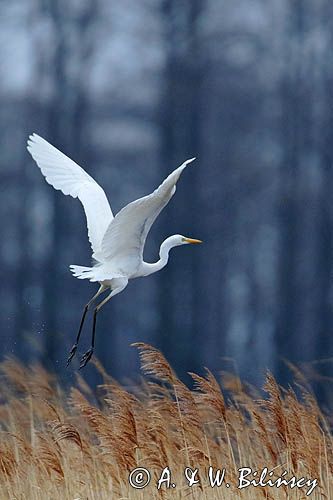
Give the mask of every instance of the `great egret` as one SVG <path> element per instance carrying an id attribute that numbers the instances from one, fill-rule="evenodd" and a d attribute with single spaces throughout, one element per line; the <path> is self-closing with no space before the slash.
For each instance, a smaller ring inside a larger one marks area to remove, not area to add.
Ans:
<path id="1" fill-rule="evenodd" d="M 169 237 L 161 244 L 159 253 L 160 259 L 155 263 L 147 263 L 143 261 L 143 253 L 146 237 L 154 221 L 173 196 L 176 190 L 176 184 L 185 167 L 196 158 L 189 159 L 171 173 L 153 193 L 129 203 L 114 217 L 104 191 L 101 186 L 76 163 L 41 137 L 34 133 L 29 138 L 27 145 L 28 150 L 40 169 L 46 180 L 50 184 L 57 190 L 80 200 L 84 208 L 87 220 L 88 235 L 92 250 L 92 256 L 95 262 L 92 267 L 87 267 L 71 265 L 70 269 L 74 276 L 80 279 L 88 279 L 92 282 L 99 282 L 100 286 L 97 292 L 84 308 L 76 340 L 69 354 L 67 366 L 75 355 L 86 315 L 90 307 L 97 297 L 106 290 L 110 290 L 109 295 L 94 308 L 91 348 L 81 357 L 80 368 L 84 367 L 90 359 L 94 350 L 97 314 L 103 305 L 114 296 L 124 290 L 130 279 L 149 275 L 158 271 L 167 264 L 170 250 L 174 247 L 186 244 L 201 243 L 200 240 L 190 238 L 177 234 Z"/>

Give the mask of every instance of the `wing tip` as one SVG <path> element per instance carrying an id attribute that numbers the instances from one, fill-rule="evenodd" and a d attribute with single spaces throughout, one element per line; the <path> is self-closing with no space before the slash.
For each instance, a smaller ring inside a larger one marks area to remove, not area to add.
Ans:
<path id="1" fill-rule="evenodd" d="M 195 160 L 196 160 L 196 157 L 192 157 L 194 158 L 191 158 L 185 161 L 184 162 L 182 165 L 182 166 L 186 167 L 187 165 L 191 163 Z"/>
<path id="2" fill-rule="evenodd" d="M 39 137 L 36 133 L 33 133 L 29 135 L 27 142 L 27 148 L 30 153 L 31 151 L 31 150 L 36 143 Z"/>
<path id="3" fill-rule="evenodd" d="M 46 140 L 44 139 L 36 133 L 34 131 L 33 133 L 29 135 L 27 142 L 27 147 L 29 146 L 30 148 L 35 145 L 35 144 L 39 142 L 40 143 Z"/>

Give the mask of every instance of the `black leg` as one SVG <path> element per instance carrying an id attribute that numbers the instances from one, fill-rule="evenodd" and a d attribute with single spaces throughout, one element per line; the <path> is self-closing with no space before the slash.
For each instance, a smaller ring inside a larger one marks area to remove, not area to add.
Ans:
<path id="1" fill-rule="evenodd" d="M 108 288 L 103 285 L 102 284 L 97 292 L 86 305 L 84 309 L 80 324 L 78 333 L 76 339 L 76 341 L 72 347 L 70 351 L 69 356 L 67 360 L 67 366 L 69 365 L 76 352 L 78 345 L 78 344 L 82 330 L 86 315 L 90 307 L 97 297 L 107 289 Z"/>
<path id="2" fill-rule="evenodd" d="M 86 315 L 88 311 L 89 307 L 89 302 L 85 307 L 83 313 L 80 324 L 76 340 L 70 351 L 69 356 L 67 360 L 67 366 L 69 365 L 76 352 L 78 345 L 78 344 L 82 330 Z"/>
<path id="3" fill-rule="evenodd" d="M 96 307 L 94 311 L 93 322 L 92 337 L 91 346 L 89 350 L 85 353 L 81 359 L 80 365 L 79 369 L 81 369 L 86 366 L 86 365 L 89 361 L 91 358 L 94 351 L 95 338 L 97 314 L 99 310 L 99 307 Z"/>
<path id="4" fill-rule="evenodd" d="M 80 368 L 81 370 L 88 363 L 91 358 L 94 351 L 95 337 L 96 329 L 96 325 L 97 315 L 99 311 L 111 298 L 113 296 L 122 291 L 126 286 L 129 281 L 125 278 L 119 287 L 112 290 L 110 294 L 98 305 L 96 307 L 94 311 L 92 335 L 91 348 L 85 353 L 81 359 Z"/>

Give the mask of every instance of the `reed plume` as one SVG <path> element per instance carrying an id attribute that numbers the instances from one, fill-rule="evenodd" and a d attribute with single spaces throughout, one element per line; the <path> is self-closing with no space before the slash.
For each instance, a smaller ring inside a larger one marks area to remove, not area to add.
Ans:
<path id="1" fill-rule="evenodd" d="M 39 365 L 23 366 L 17 359 L 7 358 L 0 365 L 2 379 L 0 413 L 0 499 L 21 498 L 40 500 L 47 498 L 77 499 L 158 498 L 228 499 L 239 498 L 301 499 L 306 497 L 305 489 L 291 489 L 286 486 L 237 489 L 238 468 L 249 467 L 259 471 L 267 467 L 276 479 L 285 469 L 289 477 L 318 478 L 318 485 L 311 495 L 312 499 L 329 498 L 333 490 L 333 448 L 329 420 L 319 407 L 306 378 L 298 368 L 294 367 L 295 386 L 287 390 L 280 387 L 271 373 L 267 374 L 264 390 L 267 396 L 261 395 L 234 376 L 224 373 L 220 382 L 207 368 L 204 376 L 192 373 L 193 388 L 188 387 L 178 377 L 165 358 L 155 347 L 142 343 L 137 343 L 144 378 L 141 384 L 126 389 L 109 375 L 98 361 L 94 363 L 104 382 L 94 391 L 79 374 L 75 386 L 66 391 L 59 388 L 56 378 Z M 150 470 L 151 482 L 144 490 L 134 489 L 129 483 L 129 473 L 139 466 Z M 225 469 L 230 487 L 211 487 L 207 474 L 209 467 Z M 175 488 L 162 486 L 159 491 L 156 485 L 165 466 L 169 468 Z M 199 483 L 189 488 L 184 471 L 187 467 L 198 470 Z"/>

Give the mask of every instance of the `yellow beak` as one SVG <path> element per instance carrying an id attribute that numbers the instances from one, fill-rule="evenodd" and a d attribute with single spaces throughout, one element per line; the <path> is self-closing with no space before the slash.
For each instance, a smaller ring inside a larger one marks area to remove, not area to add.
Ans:
<path id="1" fill-rule="evenodd" d="M 185 237 L 186 242 L 193 244 L 197 244 L 202 243 L 202 241 L 198 239 L 186 238 Z"/>

